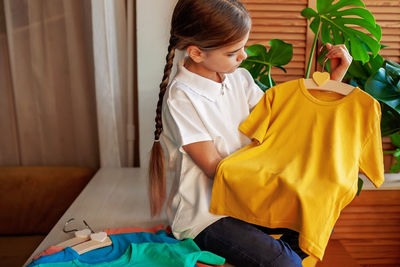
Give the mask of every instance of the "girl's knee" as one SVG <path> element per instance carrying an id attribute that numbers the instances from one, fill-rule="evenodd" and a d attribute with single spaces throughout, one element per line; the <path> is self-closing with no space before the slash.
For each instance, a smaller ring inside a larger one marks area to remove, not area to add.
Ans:
<path id="1" fill-rule="evenodd" d="M 290 257 L 283 258 L 275 262 L 274 267 L 302 267 L 303 265 L 303 264 L 299 256 L 296 255 L 296 257 L 288 256 Z"/>
<path id="2" fill-rule="evenodd" d="M 290 246 L 283 242 L 283 247 L 282 254 L 275 260 L 273 265 L 271 266 L 278 267 L 302 267 L 302 260 L 298 254 L 293 250 L 290 247 Z"/>
<path id="3" fill-rule="evenodd" d="M 276 267 L 303 267 L 301 258 L 295 253 L 293 251 L 291 254 L 287 254 L 283 253 L 280 257 L 275 260 L 273 266 Z"/>

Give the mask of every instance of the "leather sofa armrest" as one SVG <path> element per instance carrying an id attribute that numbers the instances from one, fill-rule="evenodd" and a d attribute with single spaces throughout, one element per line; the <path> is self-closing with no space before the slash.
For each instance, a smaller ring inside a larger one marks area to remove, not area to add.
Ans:
<path id="1" fill-rule="evenodd" d="M 35 166 L 19 166 L 17 167 L 0 167 L 0 235 L 7 235 L 47 234 L 62 215 L 91 179 L 95 173 L 95 169 L 80 167 Z"/>

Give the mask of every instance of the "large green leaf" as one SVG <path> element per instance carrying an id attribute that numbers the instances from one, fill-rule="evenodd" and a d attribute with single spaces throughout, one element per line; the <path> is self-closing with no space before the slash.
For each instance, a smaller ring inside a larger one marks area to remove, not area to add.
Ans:
<path id="1" fill-rule="evenodd" d="M 387 136 L 399 131 L 400 131 L 400 65 L 391 61 L 385 61 L 382 67 L 380 68 L 365 81 L 364 90 L 371 95 L 381 103 L 382 116 L 381 123 L 381 128 L 382 136 Z M 370 65 L 372 72 L 380 65 L 380 59 L 374 59 Z"/>
<path id="2" fill-rule="evenodd" d="M 398 63 L 391 61 L 387 60 L 385 63 L 385 68 L 388 76 L 390 76 L 393 81 L 393 83 L 397 85 L 397 88 L 400 88 L 399 81 L 400 83 L 400 66 Z"/>
<path id="3" fill-rule="evenodd" d="M 398 147 L 400 147 L 400 133 L 398 132 L 395 133 L 390 136 L 392 144 L 393 144 Z"/>
<path id="4" fill-rule="evenodd" d="M 247 46 L 246 53 L 251 57 L 259 57 L 263 59 L 264 60 L 266 56 L 267 52 L 267 51 L 266 47 L 260 44 L 255 44 L 248 47 Z"/>
<path id="5" fill-rule="evenodd" d="M 375 75 L 370 76 L 365 84 L 365 91 L 371 95 L 378 100 L 384 103 L 392 108 L 400 114 L 400 89 L 397 84 L 394 84 L 391 76 L 387 75 L 385 68 L 380 68 Z"/>
<path id="6" fill-rule="evenodd" d="M 269 40 L 270 48 L 268 52 L 267 49 L 264 45 L 257 44 L 250 46 L 246 49 L 246 53 L 250 56 L 243 62 L 251 62 L 257 64 L 261 64 L 265 66 L 269 66 L 280 67 L 289 63 L 292 58 L 293 54 L 293 49 L 292 45 L 281 40 L 277 39 L 272 39 L 270 42 Z"/>
<path id="7" fill-rule="evenodd" d="M 392 173 L 396 173 L 400 172 L 400 161 L 399 157 L 396 157 L 396 162 L 395 164 L 391 166 L 390 172 Z M 400 149 L 397 149 L 397 151 L 400 151 Z"/>
<path id="8" fill-rule="evenodd" d="M 269 50 L 264 46 L 259 44 L 251 45 L 246 49 L 246 53 L 247 53 L 249 57 L 242 62 L 241 67 L 246 68 L 259 85 L 262 84 L 269 88 L 275 84 L 271 77 L 270 70 L 274 67 L 278 68 L 286 72 L 286 70 L 281 66 L 288 64 L 292 58 L 293 54 L 293 49 L 292 45 L 281 40 L 277 39 L 274 39 L 269 42 L 270 46 Z M 265 89 L 263 86 L 259 86 L 264 90 Z"/>
<path id="9" fill-rule="evenodd" d="M 317 1 L 317 9 L 319 12 L 323 12 L 327 10 L 332 4 L 334 0 L 328 0 L 324 1 Z"/>
<path id="10" fill-rule="evenodd" d="M 378 55 L 374 57 L 371 55 L 369 55 L 369 60 L 367 63 L 363 64 L 361 61 L 353 60 L 348 70 L 347 75 L 345 78 L 349 78 L 354 80 L 361 89 L 364 89 L 364 85 L 366 81 L 370 76 L 374 74 L 383 66 L 384 62 L 384 60 L 382 56 L 378 54 Z"/>
<path id="11" fill-rule="evenodd" d="M 279 39 L 273 39 L 269 41 L 270 47 L 270 49 L 267 54 L 266 57 L 266 62 L 269 62 L 272 66 L 279 67 L 288 64 L 292 58 L 293 54 L 293 48 L 291 44 L 286 43 L 283 41 Z"/>
<path id="12" fill-rule="evenodd" d="M 388 136 L 392 134 L 400 131 L 400 114 L 393 109 L 387 105 L 381 102 L 381 109 L 382 113 L 381 124 L 381 135 L 384 136 Z"/>
<path id="13" fill-rule="evenodd" d="M 372 74 L 376 73 L 379 69 L 380 68 L 384 65 L 384 58 L 380 55 L 378 54 L 377 56 L 373 57 L 370 55 L 370 59 L 368 63 L 365 65 L 369 66 L 370 70 L 370 74 Z"/>
<path id="14" fill-rule="evenodd" d="M 370 24 L 374 25 L 375 23 L 375 19 L 373 15 L 367 9 L 361 8 L 350 8 L 348 9 L 331 11 L 331 15 L 336 17 L 340 17 L 349 16 L 353 15 L 361 17 L 368 21 Z"/>
<path id="15" fill-rule="evenodd" d="M 382 35 L 380 26 L 376 24 L 374 17 L 365 7 L 362 1 L 358 0 L 341 0 L 337 1 L 331 0 L 317 0 L 317 11 L 310 8 L 304 9 L 300 14 L 310 20 L 311 20 L 310 27 L 315 34 L 321 33 L 321 39 L 322 43 L 345 44 L 349 50 L 354 59 L 365 63 L 369 61 L 369 52 L 374 57 L 377 55 L 381 47 L 379 43 Z M 367 34 L 353 27 L 360 27 L 366 30 L 370 34 Z"/>
<path id="16" fill-rule="evenodd" d="M 350 5 L 356 6 L 360 6 L 365 7 L 364 3 L 360 0 L 339 0 L 341 1 L 337 1 L 335 4 L 329 6 L 328 9 L 328 11 L 338 10 L 343 7 Z M 318 2 L 327 2 L 324 0 L 320 1 L 318 0 Z M 331 3 L 335 1 L 331 1 L 330 1 Z"/>
<path id="17" fill-rule="evenodd" d="M 301 14 L 302 16 L 308 18 L 306 19 L 310 19 L 317 16 L 319 14 L 311 8 L 306 8 L 302 10 Z"/>

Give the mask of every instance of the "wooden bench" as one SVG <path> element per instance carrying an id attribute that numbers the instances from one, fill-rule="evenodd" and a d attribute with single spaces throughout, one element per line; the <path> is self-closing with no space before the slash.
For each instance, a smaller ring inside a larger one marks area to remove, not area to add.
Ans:
<path id="1" fill-rule="evenodd" d="M 400 217 L 400 190 L 370 191 L 364 191 L 342 212 L 326 251 L 324 260 L 318 263 L 311 258 L 306 258 L 303 263 L 305 267 L 330 267 L 375 266 L 400 266 Z M 147 227 L 167 222 L 165 216 L 151 219 L 148 211 L 146 170 L 138 168 L 116 169 L 106 168 L 100 170 L 53 228 L 36 250 L 32 256 L 42 251 L 49 246 L 56 244 L 70 237 L 61 231 L 65 221 L 73 217 L 79 220 L 83 218 L 89 222 L 95 230 L 108 228 L 129 227 L 135 226 L 140 227 Z"/>

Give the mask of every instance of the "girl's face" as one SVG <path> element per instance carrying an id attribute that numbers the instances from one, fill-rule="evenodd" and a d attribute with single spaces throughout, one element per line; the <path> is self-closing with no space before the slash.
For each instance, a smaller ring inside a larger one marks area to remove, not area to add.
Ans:
<path id="1" fill-rule="evenodd" d="M 244 37 L 244 38 L 239 41 L 224 47 L 209 51 L 204 51 L 203 60 L 200 64 L 207 70 L 221 74 L 231 73 L 237 69 L 243 60 L 247 58 L 247 55 L 244 47 L 248 40 L 249 36 L 249 31 Z"/>

